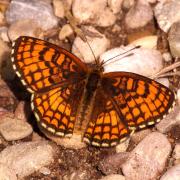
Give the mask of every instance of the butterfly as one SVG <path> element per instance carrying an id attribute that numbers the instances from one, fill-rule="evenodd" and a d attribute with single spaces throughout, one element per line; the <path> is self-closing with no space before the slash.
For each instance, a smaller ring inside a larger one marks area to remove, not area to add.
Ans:
<path id="1" fill-rule="evenodd" d="M 94 146 L 103 147 L 107 147 L 114 146 L 128 138 L 132 132 L 144 128 L 160 121 L 172 108 L 175 99 L 174 94 L 170 89 L 155 81 L 146 77 L 130 72 L 114 72 L 104 73 L 103 64 L 97 61 L 95 63 L 87 64 L 83 62 L 76 56 L 64 49 L 48 42 L 33 37 L 21 36 L 12 44 L 12 64 L 15 71 L 22 83 L 31 94 L 31 106 L 37 120 L 38 125 L 45 130 L 56 136 L 67 137 L 71 137 L 73 133 L 81 134 L 83 141 Z"/>

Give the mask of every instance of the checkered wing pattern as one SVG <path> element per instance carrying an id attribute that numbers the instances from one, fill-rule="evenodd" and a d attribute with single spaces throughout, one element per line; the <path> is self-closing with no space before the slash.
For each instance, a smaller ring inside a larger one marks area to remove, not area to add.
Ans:
<path id="1" fill-rule="evenodd" d="M 31 93 L 36 92 L 43 92 L 48 90 L 56 86 L 61 86 L 77 82 L 84 78 L 85 73 L 87 70 L 86 65 L 79 60 L 78 58 L 67 51 L 55 45 L 42 40 L 31 37 L 22 36 L 17 39 L 13 45 L 12 50 L 12 57 L 13 67 L 23 83 Z"/>
<path id="2" fill-rule="evenodd" d="M 159 83 L 155 81 L 137 74 L 126 72 L 115 72 L 104 74 L 102 79 L 101 88 L 97 92 L 96 103 L 94 107 L 94 113 L 88 127 L 84 137 L 85 141 L 98 146 L 111 146 L 123 141 L 131 133 L 136 130 L 144 128 L 153 124 L 160 121 L 171 109 L 174 103 L 174 94 L 171 90 Z"/>

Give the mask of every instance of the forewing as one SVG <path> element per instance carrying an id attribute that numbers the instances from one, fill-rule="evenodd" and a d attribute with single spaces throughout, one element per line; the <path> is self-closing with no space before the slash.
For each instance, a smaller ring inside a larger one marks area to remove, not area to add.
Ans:
<path id="1" fill-rule="evenodd" d="M 115 73 L 109 73 L 105 74 L 102 80 L 102 86 L 107 95 L 110 96 L 118 107 L 118 111 L 121 115 L 126 123 L 128 128 L 132 130 L 143 128 L 147 126 L 155 123 L 160 121 L 171 109 L 174 104 L 175 99 L 174 94 L 170 89 L 159 83 L 155 81 L 137 74 L 126 72 L 119 72 Z"/>
<path id="2" fill-rule="evenodd" d="M 71 83 L 77 82 L 84 78 L 87 69 L 86 65 L 82 62 L 75 56 L 69 52 L 57 46 L 45 41 L 31 37 L 21 36 L 14 43 L 12 49 L 12 59 L 13 67 L 23 83 L 31 93 L 36 92 L 43 92 L 52 88 L 52 87 L 61 86 Z"/>
<path id="3" fill-rule="evenodd" d="M 64 87 L 63 88 L 59 87 L 53 89 L 45 93 L 40 93 L 36 94 L 36 93 L 32 95 L 32 100 L 31 105 L 39 125 L 46 130 L 55 135 L 60 136 L 66 136 L 70 137 L 72 134 L 74 127 L 74 126 L 77 110 L 83 90 L 84 86 L 84 82 L 82 80 L 82 82 Z"/>
<path id="4" fill-rule="evenodd" d="M 89 123 L 86 131 L 84 134 L 84 141 L 95 146 L 104 147 L 108 147 L 116 145 L 121 142 L 123 141 L 129 136 L 130 132 L 124 121 L 123 117 L 119 114 L 116 108 L 117 108 L 114 104 L 111 98 L 112 97 L 107 96 L 102 88 L 99 88 L 96 94 L 94 107 L 91 119 Z"/>

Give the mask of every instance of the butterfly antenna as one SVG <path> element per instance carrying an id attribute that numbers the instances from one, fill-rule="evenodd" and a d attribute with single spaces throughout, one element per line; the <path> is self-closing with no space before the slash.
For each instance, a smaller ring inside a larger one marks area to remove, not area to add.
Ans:
<path id="1" fill-rule="evenodd" d="M 127 51 L 120 54 L 119 54 L 107 60 L 107 61 L 103 61 L 102 65 L 106 66 L 107 65 L 109 64 L 112 63 L 112 62 L 108 63 L 106 63 L 117 57 L 121 56 L 135 49 L 137 49 L 141 47 L 140 45 L 134 47 L 134 48 L 131 48 L 130 50 Z M 129 54 L 125 56 L 123 56 L 122 58 L 118 59 L 119 60 L 125 57 L 127 57 L 133 55 L 133 53 Z M 113 62 L 115 62 L 114 60 Z M 117 60 L 116 61 L 117 61 Z"/>

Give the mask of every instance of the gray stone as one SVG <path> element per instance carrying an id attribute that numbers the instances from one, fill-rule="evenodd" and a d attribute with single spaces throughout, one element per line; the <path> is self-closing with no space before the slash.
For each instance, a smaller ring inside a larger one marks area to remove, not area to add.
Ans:
<path id="1" fill-rule="evenodd" d="M 27 19 L 31 19 L 37 22 L 40 27 L 45 30 L 52 28 L 58 24 L 58 20 L 56 16 L 53 14 L 53 10 L 51 4 L 46 1 L 38 0 L 40 1 L 34 0 L 28 0 L 30 1 L 24 0 L 12 0 L 7 11 L 6 12 L 6 18 L 7 22 L 11 24 L 16 21 Z"/>
<path id="2" fill-rule="evenodd" d="M 126 179 L 140 180 L 144 180 L 144 179 L 148 180 L 152 179 L 156 179 L 160 173 L 164 170 L 166 163 L 168 157 L 171 151 L 171 146 L 168 140 L 165 135 L 162 134 L 157 132 L 153 132 L 144 138 L 135 148 L 131 153 L 127 161 L 122 165 L 122 169 L 123 173 L 124 174 Z"/>
<path id="3" fill-rule="evenodd" d="M 159 1 L 157 5 L 155 6 L 154 11 L 155 16 L 157 20 L 157 22 L 159 26 L 163 31 L 168 32 L 169 29 L 173 23 L 179 21 L 180 19 L 180 1 L 178 0 L 174 0 L 166 1 L 162 0 L 164 1 Z"/>
<path id="4" fill-rule="evenodd" d="M 5 117 L 2 121 L 1 119 L 0 126 L 0 133 L 1 133 L 5 140 L 10 141 L 22 139 L 30 135 L 32 132 L 33 131 L 31 126 L 26 122 L 21 120 Z"/>
<path id="5" fill-rule="evenodd" d="M 29 175 L 45 166 L 47 166 L 54 161 L 55 148 L 51 146 L 48 142 L 44 141 L 37 141 L 35 142 L 29 142 L 17 144 L 6 148 L 0 153 L 0 163 L 4 163 L 5 164 L 17 174 L 20 179 L 24 177 Z"/>

